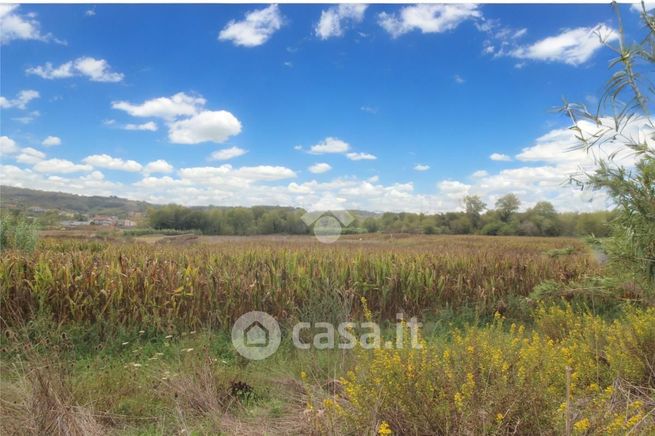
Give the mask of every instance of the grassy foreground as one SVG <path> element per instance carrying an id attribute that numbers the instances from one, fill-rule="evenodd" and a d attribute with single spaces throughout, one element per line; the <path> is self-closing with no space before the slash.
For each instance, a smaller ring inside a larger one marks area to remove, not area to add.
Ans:
<path id="1" fill-rule="evenodd" d="M 3 333 L 0 384 L 0 425 L 9 434 L 533 434 L 579 434 L 651 434 L 655 429 L 655 310 L 631 303 L 636 291 L 628 285 L 609 296 L 588 291 L 602 269 L 584 243 L 571 239 L 458 237 L 352 237 L 326 247 L 309 238 L 217 240 L 195 244 L 44 240 L 34 253 L 3 252 L 0 262 L 0 311 Z M 422 349 L 295 350 L 288 336 L 292 324 L 300 320 L 334 322 L 369 319 L 382 322 L 385 337 L 393 338 L 396 311 L 422 319 Z M 229 333 L 233 320 L 249 310 L 263 310 L 276 317 L 283 329 L 282 347 L 271 358 L 258 362 L 244 360 L 232 348 Z"/>

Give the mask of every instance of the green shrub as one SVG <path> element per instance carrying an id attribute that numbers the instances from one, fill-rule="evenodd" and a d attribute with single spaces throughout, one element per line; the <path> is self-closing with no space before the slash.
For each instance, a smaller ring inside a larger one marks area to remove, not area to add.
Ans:
<path id="1" fill-rule="evenodd" d="M 31 252 L 35 249 L 38 241 L 38 230 L 36 224 L 19 216 L 4 216 L 0 221 L 0 249 L 14 249 Z"/>

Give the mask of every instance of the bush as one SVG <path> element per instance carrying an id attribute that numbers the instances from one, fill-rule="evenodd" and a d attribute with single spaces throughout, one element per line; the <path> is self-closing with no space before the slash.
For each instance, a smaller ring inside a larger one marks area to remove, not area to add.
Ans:
<path id="1" fill-rule="evenodd" d="M 30 252 L 34 250 L 38 241 L 38 231 L 35 223 L 28 221 L 24 218 L 19 216 L 4 216 L 0 221 L 0 249 L 16 249 Z"/>
<path id="2" fill-rule="evenodd" d="M 631 309 L 623 320 L 609 323 L 596 316 L 575 314 L 570 308 L 552 308 L 538 312 L 537 328 L 533 333 L 513 324 L 508 329 L 499 315 L 488 327 L 471 327 L 454 333 L 452 340 L 423 345 L 421 350 L 406 346 L 402 349 L 358 350 L 357 366 L 343 379 L 345 401 L 331 404 L 329 409 L 332 415 L 344 420 L 350 431 L 356 434 L 370 434 L 388 426 L 395 432 L 406 434 L 505 434 L 562 434 L 566 419 L 567 366 L 571 368 L 571 409 L 568 416 L 579 434 L 591 429 L 598 433 L 624 433 L 629 430 L 641 435 L 655 431 L 655 418 L 647 413 L 654 406 L 655 378 L 652 351 L 655 347 L 655 309 L 643 311 Z M 616 397 L 617 386 L 621 386 L 622 397 Z"/>

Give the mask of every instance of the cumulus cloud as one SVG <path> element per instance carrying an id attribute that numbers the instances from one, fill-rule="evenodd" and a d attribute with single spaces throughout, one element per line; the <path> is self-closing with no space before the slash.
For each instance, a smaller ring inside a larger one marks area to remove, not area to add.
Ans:
<path id="1" fill-rule="evenodd" d="M 134 160 L 125 160 L 118 158 L 116 158 L 106 154 L 99 154 L 97 155 L 91 155 L 83 159 L 83 162 L 94 167 L 101 168 L 130 172 L 138 172 L 142 170 L 142 165 Z"/>
<path id="2" fill-rule="evenodd" d="M 147 163 L 144 169 L 144 174 L 161 173 L 171 173 L 173 170 L 173 166 L 166 161 L 161 159 Z"/>
<path id="3" fill-rule="evenodd" d="M 65 173 L 88 172 L 92 171 L 93 167 L 90 165 L 76 164 L 68 160 L 55 158 L 55 159 L 42 160 L 34 165 L 33 169 L 38 172 L 43 173 Z"/>
<path id="4" fill-rule="evenodd" d="M 134 104 L 124 101 L 118 101 L 112 102 L 112 108 L 124 111 L 130 115 L 136 117 L 156 117 L 171 120 L 177 117 L 196 115 L 204 106 L 207 102 L 202 96 L 189 95 L 181 92 L 169 97 L 161 97 L 148 100 L 140 104 Z"/>
<path id="5" fill-rule="evenodd" d="M 350 144 L 340 139 L 333 137 L 327 137 L 322 141 L 310 147 L 308 153 L 317 155 L 326 154 L 343 154 L 349 159 L 354 161 L 365 160 L 374 160 L 378 158 L 370 153 L 356 152 L 352 152 Z M 298 146 L 294 149 L 300 150 L 303 148 Z"/>
<path id="6" fill-rule="evenodd" d="M 542 61 L 561 62 L 576 66 L 588 61 L 594 54 L 597 51 L 603 47 L 603 42 L 611 42 L 617 40 L 619 36 L 615 30 L 603 24 L 599 24 L 593 27 L 582 27 L 564 30 L 560 34 L 542 39 L 530 45 L 520 46 L 510 51 L 509 55 L 520 59 L 524 59 Z"/>
<path id="7" fill-rule="evenodd" d="M 179 173 L 182 179 L 191 183 L 215 187 L 225 187 L 229 186 L 235 189 L 239 187 L 243 188 L 256 182 L 265 181 L 276 181 L 296 177 L 296 173 L 291 169 L 281 166 L 260 165 L 256 166 L 247 166 L 236 168 L 229 164 L 225 164 L 215 167 L 192 167 L 179 169 Z"/>
<path id="8" fill-rule="evenodd" d="M 19 147 L 17 145 L 15 141 L 7 136 L 0 136 L 0 155 L 6 155 L 13 154 L 19 151 Z"/>
<path id="9" fill-rule="evenodd" d="M 220 143 L 224 142 L 230 137 L 241 132 L 241 123 L 233 114 L 225 110 L 215 111 L 205 110 L 206 100 L 201 96 L 189 95 L 181 92 L 169 97 L 161 97 L 148 100 L 140 104 L 134 104 L 124 101 L 116 101 L 112 103 L 112 108 L 124 111 L 135 117 L 158 117 L 164 119 L 168 126 L 168 137 L 170 142 L 181 144 L 195 144 L 205 142 L 213 142 Z M 142 129 L 147 126 L 149 130 L 157 125 L 146 123 L 141 125 Z"/>
<path id="10" fill-rule="evenodd" d="M 153 132 L 158 130 L 158 127 L 156 123 L 152 121 L 140 124 L 127 123 L 124 127 L 125 130 L 140 131 L 153 131 Z"/>
<path id="11" fill-rule="evenodd" d="M 19 5 L 0 5 L 0 44 L 7 44 L 12 41 L 17 40 L 31 40 L 48 41 L 53 39 L 52 35 L 48 34 L 42 34 L 40 28 L 40 23 L 35 19 L 33 14 L 27 14 L 23 15 L 18 13 Z"/>
<path id="12" fill-rule="evenodd" d="M 169 138 L 172 143 L 185 144 L 195 144 L 208 141 L 220 143 L 224 142 L 230 137 L 241 132 L 241 123 L 234 115 L 226 111 L 222 110 L 220 111 L 205 111 L 186 119 L 176 121 L 170 124 L 169 129 Z"/>
<path id="13" fill-rule="evenodd" d="M 482 17 L 477 4 L 419 4 L 412 6 L 407 6 L 401 9 L 398 14 L 391 14 L 384 12 L 378 15 L 378 21 L 380 26 L 390 34 L 394 38 L 414 30 L 419 30 L 423 33 L 440 33 L 455 29 L 458 25 L 467 20 Z"/>
<path id="14" fill-rule="evenodd" d="M 614 118 L 600 118 L 598 125 L 583 119 L 576 124 L 578 131 L 567 128 L 554 129 L 536 139 L 534 145 L 522 149 L 520 153 L 515 156 L 517 160 L 525 162 L 542 162 L 571 168 L 575 167 L 588 168 L 594 165 L 596 158 L 608 159 L 612 155 L 615 163 L 631 166 L 634 162 L 634 155 L 623 146 L 628 143 L 636 143 L 647 144 L 650 148 L 655 149 L 655 136 L 654 121 L 645 117 L 635 117 L 621 124 L 620 133 L 615 130 Z M 602 146 L 591 148 L 588 152 L 581 148 L 577 136 L 591 140 L 602 137 L 614 139 L 603 142 Z"/>
<path id="15" fill-rule="evenodd" d="M 16 158 L 16 161 L 20 163 L 31 164 L 35 164 L 44 160 L 46 156 L 45 153 L 30 147 L 22 149 L 20 153 Z"/>
<path id="16" fill-rule="evenodd" d="M 369 153 L 357 152 L 346 153 L 347 158 L 354 161 L 365 160 L 376 160 L 377 158 L 376 156 Z"/>
<path id="17" fill-rule="evenodd" d="M 412 168 L 416 171 L 422 172 L 426 171 L 430 169 L 430 166 L 425 164 L 417 164 Z"/>
<path id="18" fill-rule="evenodd" d="M 319 174 L 327 172 L 331 170 L 333 168 L 327 163 L 317 163 L 312 165 L 308 168 L 311 173 L 315 174 Z"/>
<path id="19" fill-rule="evenodd" d="M 61 145 L 62 142 L 60 138 L 56 136 L 48 136 L 42 141 L 42 145 L 46 147 L 49 147 Z"/>
<path id="20" fill-rule="evenodd" d="M 512 161 L 512 158 L 508 155 L 500 153 L 492 153 L 489 157 L 491 160 L 496 161 L 502 161 L 507 162 Z"/>
<path id="21" fill-rule="evenodd" d="M 54 191 L 66 192 L 84 195 L 99 195 L 106 196 L 120 194 L 123 186 L 122 184 L 105 180 L 103 175 L 98 171 L 76 177 L 64 177 L 57 175 L 48 175 L 34 171 L 30 169 L 23 169 L 13 165 L 0 165 L 0 173 L 6 180 L 6 184 L 12 186 Z"/>
<path id="22" fill-rule="evenodd" d="M 242 21 L 231 20 L 219 33 L 218 39 L 222 41 L 230 41 L 238 46 L 253 47 L 261 45 L 270 39 L 272 35 L 282 27 L 284 20 L 277 5 L 273 4 L 263 9 L 255 10 L 246 13 L 245 17 Z"/>
<path id="23" fill-rule="evenodd" d="M 363 4 L 342 4 L 334 6 L 322 11 L 320 19 L 315 28 L 315 33 L 320 39 L 325 40 L 334 37 L 343 36 L 346 25 L 360 23 L 363 19 L 367 5 Z"/>
<path id="24" fill-rule="evenodd" d="M 479 178 L 488 176 L 489 173 L 485 170 L 476 170 L 471 176 L 474 178 Z"/>
<path id="25" fill-rule="evenodd" d="M 25 73 L 36 75 L 48 80 L 68 78 L 78 76 L 83 76 L 92 81 L 99 82 L 119 82 L 123 80 L 124 74 L 112 71 L 108 62 L 103 59 L 96 59 L 92 57 L 81 57 L 71 61 L 67 62 L 55 68 L 52 63 L 48 62 L 41 66 L 32 67 L 27 69 Z"/>
<path id="26" fill-rule="evenodd" d="M 220 161 L 229 160 L 243 155 L 247 153 L 247 150 L 235 146 L 223 149 L 214 151 L 210 156 L 210 160 L 216 160 Z"/>
<path id="27" fill-rule="evenodd" d="M 337 138 L 331 137 L 327 137 L 321 142 L 310 147 L 310 153 L 313 154 L 340 153 L 347 153 L 350 149 L 350 145 L 344 141 Z"/>
<path id="28" fill-rule="evenodd" d="M 40 97 L 39 91 L 31 90 L 21 90 L 14 99 L 8 99 L 4 97 L 0 96 L 0 108 L 4 109 L 17 108 L 22 110 L 26 109 L 27 105 L 33 100 Z"/>

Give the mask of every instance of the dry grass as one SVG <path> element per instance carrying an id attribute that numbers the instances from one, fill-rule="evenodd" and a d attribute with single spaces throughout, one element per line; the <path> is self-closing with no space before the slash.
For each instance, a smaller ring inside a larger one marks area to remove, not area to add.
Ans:
<path id="1" fill-rule="evenodd" d="M 473 306 L 480 314 L 490 315 L 506 306 L 515 296 L 526 296 L 544 279 L 564 284 L 598 272 L 599 267 L 581 243 L 573 239 L 461 237 L 413 237 L 401 238 L 385 235 L 381 238 L 345 238 L 337 244 L 326 246 L 311 239 L 298 237 L 287 240 L 258 240 L 250 238 L 223 244 L 197 244 L 181 247 L 143 244 L 65 241 L 47 242 L 34 254 L 8 252 L 0 258 L 0 315 L 7 326 L 25 323 L 44 313 L 51 315 L 57 323 L 105 323 L 109 326 L 146 327 L 156 326 L 160 331 L 176 328 L 192 329 L 202 327 L 226 328 L 240 315 L 251 310 L 263 310 L 282 321 L 295 318 L 317 305 L 323 309 L 343 307 L 348 300 L 358 301 L 364 296 L 375 314 L 390 320 L 399 311 L 416 314 Z M 548 250 L 572 247 L 571 255 L 552 257 L 547 255 Z M 354 304 L 351 315 L 357 315 L 362 308 Z"/>
<path id="2" fill-rule="evenodd" d="M 70 387 L 67 383 L 67 379 L 61 369 L 41 358 L 34 356 L 27 369 L 23 368 L 16 372 L 16 380 L 12 383 L 3 382 L 2 389 L 3 393 L 0 402 L 0 421 L 4 434 L 18 435 L 29 434 L 79 436 L 84 435 L 89 436 L 106 434 L 106 430 L 99 423 L 91 410 L 75 403 Z"/>

